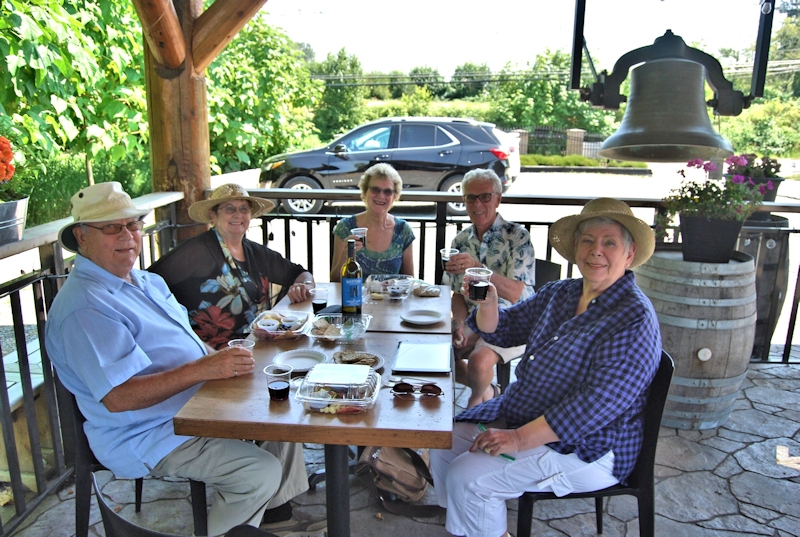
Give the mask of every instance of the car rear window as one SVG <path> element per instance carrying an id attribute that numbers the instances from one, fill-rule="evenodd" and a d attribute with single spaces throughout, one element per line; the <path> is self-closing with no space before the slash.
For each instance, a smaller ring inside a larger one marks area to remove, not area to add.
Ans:
<path id="1" fill-rule="evenodd" d="M 463 124 L 453 123 L 448 126 L 453 129 L 477 142 L 488 144 L 495 144 L 499 142 L 488 129 L 492 127 L 484 127 L 476 125 Z"/>

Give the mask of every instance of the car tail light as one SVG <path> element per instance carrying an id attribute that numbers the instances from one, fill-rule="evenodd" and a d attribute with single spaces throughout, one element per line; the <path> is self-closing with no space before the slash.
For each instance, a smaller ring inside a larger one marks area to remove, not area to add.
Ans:
<path id="1" fill-rule="evenodd" d="M 489 150 L 491 151 L 490 152 L 499 159 L 502 160 L 507 159 L 509 156 L 509 152 L 500 148 L 493 148 Z"/>

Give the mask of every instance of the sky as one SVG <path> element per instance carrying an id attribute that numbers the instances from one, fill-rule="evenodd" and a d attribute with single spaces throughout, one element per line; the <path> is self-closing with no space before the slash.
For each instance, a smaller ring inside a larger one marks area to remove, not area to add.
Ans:
<path id="1" fill-rule="evenodd" d="M 339 0 L 268 0 L 263 9 L 274 26 L 282 27 L 292 41 L 310 43 L 318 61 L 343 48 L 360 59 L 364 72 L 397 70 L 406 73 L 416 66 L 436 67 L 441 75 L 449 77 L 457 66 L 467 62 L 487 65 L 495 72 L 511 62 L 512 67 L 524 68 L 547 49 L 569 52 L 572 47 L 575 2 L 571 0 Z M 669 28 L 689 44 L 717 57 L 719 48 L 743 49 L 756 43 L 761 3 L 757 0 L 586 0 L 585 36 L 590 54 L 598 69 L 611 71 L 617 59 L 630 50 L 650 45 Z M 784 15 L 776 12 L 772 31 L 779 27 Z"/>

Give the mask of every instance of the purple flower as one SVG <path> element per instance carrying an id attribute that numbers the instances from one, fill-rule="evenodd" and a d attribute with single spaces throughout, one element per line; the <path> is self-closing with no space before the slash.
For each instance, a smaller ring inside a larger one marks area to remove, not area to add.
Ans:
<path id="1" fill-rule="evenodd" d="M 741 175 L 734 175 L 731 180 L 733 184 L 743 184 L 745 180 L 745 177 Z"/>
<path id="2" fill-rule="evenodd" d="M 717 169 L 716 165 L 712 162 L 709 161 L 704 164 L 703 165 L 703 169 L 707 172 L 716 171 Z"/>
<path id="3" fill-rule="evenodd" d="M 687 167 L 703 168 L 704 164 L 703 160 L 699 158 L 691 160 L 687 163 Z"/>
<path id="4" fill-rule="evenodd" d="M 773 182 L 770 180 L 769 179 L 766 185 L 767 185 L 768 190 L 773 190 L 774 188 Z"/>
<path id="5" fill-rule="evenodd" d="M 747 184 L 750 186 L 755 186 L 755 184 L 752 179 L 753 178 L 748 178 L 748 180 Z"/>
<path id="6" fill-rule="evenodd" d="M 762 196 L 765 194 L 766 190 L 766 186 L 764 184 L 760 184 L 758 188 Z"/>

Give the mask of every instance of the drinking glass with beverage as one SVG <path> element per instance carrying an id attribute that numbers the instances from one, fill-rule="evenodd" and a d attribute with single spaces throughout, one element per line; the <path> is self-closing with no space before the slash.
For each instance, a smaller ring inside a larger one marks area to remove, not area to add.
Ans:
<path id="1" fill-rule="evenodd" d="M 328 295 L 328 290 L 323 288 L 314 288 L 309 291 L 311 298 L 312 307 L 315 314 L 319 313 L 319 311 L 327 307 Z"/>
<path id="2" fill-rule="evenodd" d="M 446 271 L 445 265 L 447 264 L 452 256 L 458 254 L 460 250 L 453 248 L 441 248 L 440 252 L 442 264 L 442 268 Z"/>
<path id="3" fill-rule="evenodd" d="M 291 375 L 293 369 L 290 365 L 282 364 L 270 364 L 263 369 L 267 377 L 268 392 L 271 400 L 276 401 L 286 400 L 289 396 Z"/>
<path id="4" fill-rule="evenodd" d="M 245 348 L 252 351 L 255 345 L 255 341 L 246 339 L 233 339 L 228 342 L 228 347 L 240 347 Z"/>
<path id="5" fill-rule="evenodd" d="M 356 236 L 361 243 L 362 247 L 366 247 L 367 234 L 368 228 L 351 228 L 351 233 Z"/>
<path id="6" fill-rule="evenodd" d="M 469 297 L 472 300 L 485 300 L 487 294 L 489 283 L 492 273 L 491 269 L 483 268 L 473 268 L 475 267 L 466 269 L 464 281 L 468 283 Z"/>

